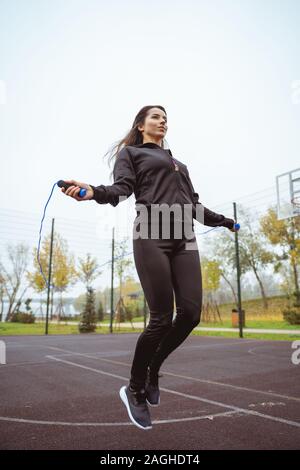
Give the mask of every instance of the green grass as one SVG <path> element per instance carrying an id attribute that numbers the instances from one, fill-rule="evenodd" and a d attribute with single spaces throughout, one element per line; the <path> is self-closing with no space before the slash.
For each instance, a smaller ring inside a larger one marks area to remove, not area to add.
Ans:
<path id="1" fill-rule="evenodd" d="M 268 309 L 264 309 L 263 304 L 261 299 L 255 299 L 242 302 L 242 307 L 245 311 L 246 323 L 246 328 L 244 331 L 244 338 L 248 338 L 270 340 L 289 340 L 300 339 L 300 335 L 281 334 L 247 333 L 247 328 L 300 330 L 300 325 L 291 325 L 283 319 L 282 313 L 283 309 L 287 307 L 288 303 L 287 299 L 282 296 L 268 298 Z M 0 322 L 0 336 L 11 335 L 44 335 L 45 331 L 45 324 L 41 323 L 34 324 L 4 323 Z M 225 304 L 219 306 L 222 322 L 208 323 L 200 321 L 199 327 L 219 327 L 232 328 L 231 315 L 231 310 L 236 307 L 233 303 Z M 77 325 L 67 325 L 62 322 L 59 324 L 49 324 L 49 335 L 70 334 L 80 334 Z M 194 331 L 191 333 L 195 335 L 239 338 L 238 332 L 202 331 Z M 97 328 L 95 334 L 110 334 L 109 328 L 110 320 L 108 317 L 102 322 L 104 326 Z M 132 329 L 131 326 L 119 329 L 113 328 L 114 333 L 141 333 L 144 328 L 138 328 Z M 144 322 L 144 316 L 134 317 L 132 322 Z"/>
<path id="2" fill-rule="evenodd" d="M 287 334 L 281 334 L 247 333 L 243 330 L 243 338 L 246 339 L 272 340 L 291 341 L 298 340 L 300 339 L 299 335 Z M 223 337 L 226 338 L 239 338 L 239 332 L 234 332 L 206 331 L 193 330 L 192 335 L 203 336 Z"/>
<path id="3" fill-rule="evenodd" d="M 45 324 L 40 323 L 36 324 L 29 324 L 13 323 L 7 322 L 9 323 L 0 323 L 0 336 L 13 335 L 45 335 Z M 61 334 L 65 335 L 72 334 L 80 334 L 77 325 L 51 324 L 48 329 L 48 335 L 57 335 Z M 133 332 L 131 333 L 141 332 L 144 330 L 140 328 L 131 329 L 131 328 L 123 328 L 119 330 L 113 328 L 114 332 L 128 333 Z M 95 334 L 110 334 L 109 327 L 97 327 Z"/>
<path id="4" fill-rule="evenodd" d="M 285 329 L 289 330 L 296 329 L 294 330 L 300 329 L 300 325 L 292 325 L 287 322 L 283 320 L 277 319 L 271 319 L 265 318 L 248 320 L 246 316 L 246 328 L 271 329 Z M 201 322 L 199 326 L 204 327 L 217 327 L 232 328 L 232 322 L 230 317 L 223 317 L 221 322 L 214 322 L 206 323 L 201 320 Z M 136 317 L 132 320 L 134 323 L 139 322 L 144 322 L 144 317 Z M 109 325 L 110 321 L 106 320 L 101 322 L 101 323 Z"/>
<path id="5" fill-rule="evenodd" d="M 268 320 L 283 321 L 283 311 L 288 307 L 289 303 L 288 299 L 283 296 L 274 296 L 268 298 L 268 307 L 269 308 L 265 309 L 261 298 L 249 300 L 242 300 L 242 307 L 245 311 L 246 321 L 252 320 L 256 320 L 261 321 Z M 219 306 L 219 309 L 222 320 L 230 319 L 232 309 L 236 308 L 236 305 L 232 303 L 224 304 Z"/>
<path id="6" fill-rule="evenodd" d="M 258 320 L 249 320 L 248 321 L 246 317 L 246 328 L 270 329 L 285 329 L 289 330 L 296 329 L 294 330 L 300 329 L 300 325 L 292 325 L 287 322 L 283 320 L 267 320 L 269 319 L 263 320 L 264 319 Z M 205 323 L 201 321 L 199 326 L 206 327 L 219 327 L 230 328 L 232 327 L 232 323 L 230 319 L 225 319 L 221 322 L 211 323 Z"/>
<path id="7" fill-rule="evenodd" d="M 45 335 L 45 324 L 31 324 L 9 323 L 0 323 L 0 336 L 21 335 Z M 295 339 L 300 339 L 299 335 L 279 334 L 256 334 L 248 333 L 244 329 L 244 338 L 270 340 L 285 340 L 292 341 Z M 48 332 L 49 335 L 60 335 L 79 334 L 78 328 L 76 325 L 54 324 L 50 324 Z M 239 336 L 238 332 L 202 331 L 192 330 L 194 331 L 190 334 L 202 336 L 210 336 L 232 338 L 238 338 Z M 133 329 L 130 327 L 122 328 L 121 329 L 113 328 L 113 332 L 116 334 L 121 333 L 131 333 L 140 334 L 143 330 L 143 328 L 137 328 Z M 97 327 L 95 334 L 110 334 L 109 326 L 105 327 Z M 204 325 L 200 323 L 200 327 Z"/>

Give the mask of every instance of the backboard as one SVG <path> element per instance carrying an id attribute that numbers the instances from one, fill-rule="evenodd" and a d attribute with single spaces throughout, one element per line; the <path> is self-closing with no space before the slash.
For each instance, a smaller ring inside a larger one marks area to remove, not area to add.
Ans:
<path id="1" fill-rule="evenodd" d="M 278 220 L 280 220 L 300 215 L 300 168 L 281 174 L 276 177 L 277 206 L 277 216 Z"/>

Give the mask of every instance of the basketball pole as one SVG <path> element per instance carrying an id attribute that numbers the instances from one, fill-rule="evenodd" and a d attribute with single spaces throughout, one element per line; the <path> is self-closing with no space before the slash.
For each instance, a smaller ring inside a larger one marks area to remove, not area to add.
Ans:
<path id="1" fill-rule="evenodd" d="M 49 313 L 50 293 L 51 284 L 52 268 L 52 257 L 53 251 L 54 231 L 54 218 L 52 218 L 51 234 L 50 245 L 49 262 L 47 290 L 47 301 L 46 316 L 45 331 L 45 335 L 48 335 Z"/>
<path id="2" fill-rule="evenodd" d="M 110 333 L 113 333 L 113 322 L 114 306 L 113 308 L 114 300 L 114 247 L 115 237 L 114 226 L 112 229 L 112 248 L 111 267 L 111 303 L 110 308 L 111 312 L 110 313 Z"/>
<path id="3" fill-rule="evenodd" d="M 235 231 L 235 248 L 236 256 L 237 278 L 237 285 L 238 301 L 239 323 L 239 334 L 240 338 L 243 338 L 243 327 L 242 306 L 241 296 L 240 275 L 240 271 L 239 252 L 238 235 L 238 231 Z M 237 221 L 237 213 L 236 202 L 233 202 L 234 219 L 236 223 Z"/>

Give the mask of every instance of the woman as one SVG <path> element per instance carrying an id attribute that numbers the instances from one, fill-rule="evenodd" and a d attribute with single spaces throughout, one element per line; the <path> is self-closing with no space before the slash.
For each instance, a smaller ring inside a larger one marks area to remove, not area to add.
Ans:
<path id="1" fill-rule="evenodd" d="M 199 253 L 195 236 L 193 218 L 208 226 L 223 226 L 235 232 L 234 220 L 209 210 L 199 202 L 199 195 L 194 190 L 186 165 L 173 157 L 171 150 L 164 148 L 165 138 L 167 130 L 167 113 L 161 105 L 144 106 L 136 116 L 131 129 L 118 145 L 113 171 L 114 183 L 109 186 L 101 185 L 97 187 L 73 180 L 66 180 L 72 184 L 66 191 L 63 187 L 61 191 L 79 201 L 94 199 L 99 204 L 110 204 L 114 206 L 135 192 L 137 216 L 134 222 L 133 243 L 134 259 L 139 278 L 149 307 L 150 319 L 148 326 L 138 338 L 133 359 L 129 384 L 120 388 L 120 396 L 133 423 L 141 429 L 152 429 L 148 404 L 157 406 L 160 400 L 158 382 L 160 366 L 167 356 L 180 345 L 200 321 L 202 304 L 202 279 Z M 86 188 L 88 193 L 82 198 L 77 196 L 80 188 Z M 173 321 L 174 292 L 176 303 L 176 316 Z M 163 212 L 157 211 L 157 206 L 173 210 Z M 142 229 L 139 233 L 137 227 Z"/>

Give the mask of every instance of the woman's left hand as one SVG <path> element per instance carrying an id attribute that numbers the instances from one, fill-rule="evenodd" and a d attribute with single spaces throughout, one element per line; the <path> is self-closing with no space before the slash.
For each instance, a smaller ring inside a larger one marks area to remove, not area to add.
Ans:
<path id="1" fill-rule="evenodd" d="M 229 229 L 229 230 L 233 232 L 237 232 L 240 228 L 239 226 L 235 228 L 235 226 L 236 222 L 235 221 L 233 227 Z"/>

